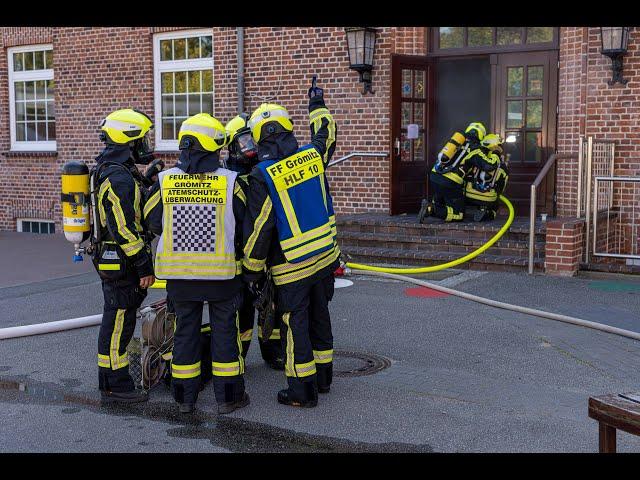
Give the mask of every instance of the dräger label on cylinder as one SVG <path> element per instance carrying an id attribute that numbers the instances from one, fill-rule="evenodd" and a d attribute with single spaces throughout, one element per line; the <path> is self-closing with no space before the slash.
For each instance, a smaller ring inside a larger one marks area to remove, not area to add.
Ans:
<path id="1" fill-rule="evenodd" d="M 321 156 L 315 149 L 310 149 L 299 152 L 276 163 L 265 169 L 273 181 L 276 189 L 279 192 L 293 187 L 324 173 L 324 167 Z"/>
<path id="2" fill-rule="evenodd" d="M 162 184 L 162 200 L 163 204 L 209 204 L 222 205 L 226 204 L 227 180 L 226 176 L 211 175 L 169 174 L 164 176 Z"/>

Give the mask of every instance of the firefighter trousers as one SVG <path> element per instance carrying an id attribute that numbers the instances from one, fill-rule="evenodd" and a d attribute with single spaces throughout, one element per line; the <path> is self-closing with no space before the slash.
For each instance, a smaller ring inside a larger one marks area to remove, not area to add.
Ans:
<path id="1" fill-rule="evenodd" d="M 208 300 L 209 315 L 211 330 L 210 338 L 211 364 L 206 367 L 202 367 L 202 320 L 204 301 L 180 301 L 174 297 L 170 299 L 176 314 L 176 329 L 174 335 L 172 363 L 172 387 L 175 400 L 179 403 L 195 403 L 200 389 L 201 368 L 212 368 L 215 398 L 218 403 L 239 401 L 244 395 L 244 359 L 241 354 L 242 349 L 240 337 L 237 312 L 242 300 L 242 292 L 227 299 L 214 301 Z"/>
<path id="2" fill-rule="evenodd" d="M 277 286 L 277 307 L 282 316 L 281 333 L 283 346 L 285 353 L 285 373 L 289 387 L 300 400 L 307 401 L 316 396 L 318 386 L 325 388 L 330 386 L 332 379 L 333 341 L 328 305 L 333 297 L 334 289 L 334 281 L 333 271 L 324 277 L 310 284 L 297 285 L 298 282 Z"/>
<path id="3" fill-rule="evenodd" d="M 256 311 L 253 303 L 255 299 L 247 285 L 245 285 L 244 292 L 243 301 L 238 313 L 242 346 L 242 353 L 245 359 L 252 339 L 254 326 L 256 318 Z M 283 358 L 283 351 L 281 342 L 280 329 L 281 318 L 278 314 L 275 319 L 273 330 L 269 338 L 265 340 L 263 337 L 261 328 L 258 326 L 258 333 L 259 345 L 262 357 L 264 361 L 270 364 L 275 362 L 279 358 Z"/>
<path id="4" fill-rule="evenodd" d="M 135 386 L 129 371 L 129 363 L 126 349 L 132 337 L 136 322 L 136 312 L 146 297 L 147 291 L 140 288 L 138 284 L 139 280 L 137 276 L 132 276 L 128 280 L 102 281 L 102 287 L 104 298 L 103 316 L 98 337 L 98 351 L 99 389 L 104 391 L 123 392 L 134 390 Z"/>
<path id="5" fill-rule="evenodd" d="M 463 219 L 465 204 L 465 199 L 463 191 L 463 186 L 445 178 L 441 178 L 434 180 L 432 172 L 430 183 L 432 193 L 433 191 L 432 201 L 434 209 L 432 215 L 448 222 L 455 221 L 460 221 Z"/>

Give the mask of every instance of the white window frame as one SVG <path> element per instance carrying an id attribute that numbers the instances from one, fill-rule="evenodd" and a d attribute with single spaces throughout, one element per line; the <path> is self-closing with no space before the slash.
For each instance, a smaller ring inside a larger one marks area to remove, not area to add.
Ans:
<path id="1" fill-rule="evenodd" d="M 16 222 L 17 224 L 17 232 L 26 233 L 33 233 L 31 232 L 23 232 L 23 222 L 35 222 L 42 223 L 53 224 L 55 229 L 55 221 L 49 219 L 29 218 L 18 218 Z"/>
<path id="2" fill-rule="evenodd" d="M 39 44 L 26 46 L 12 47 L 7 49 L 9 89 L 10 132 L 11 151 L 41 151 L 54 152 L 58 149 L 56 140 L 50 141 L 16 141 L 15 108 L 15 90 L 14 83 L 20 81 L 55 80 L 53 68 L 43 70 L 15 72 L 13 54 L 23 52 L 29 52 L 45 50 L 53 50 L 53 44 Z"/>
<path id="3" fill-rule="evenodd" d="M 153 42 L 154 66 L 154 105 L 155 111 L 154 115 L 155 145 L 154 149 L 157 151 L 178 151 L 178 140 L 164 140 L 161 138 L 162 134 L 162 104 L 161 73 L 165 72 L 201 70 L 214 69 L 214 50 L 213 33 L 212 29 L 199 29 L 197 30 L 188 30 L 168 32 L 154 35 Z M 192 59 L 165 61 L 160 61 L 160 44 L 161 40 L 195 37 L 209 34 L 212 38 L 212 57 L 204 59 Z M 213 86 L 214 110 L 215 108 L 215 80 Z"/>

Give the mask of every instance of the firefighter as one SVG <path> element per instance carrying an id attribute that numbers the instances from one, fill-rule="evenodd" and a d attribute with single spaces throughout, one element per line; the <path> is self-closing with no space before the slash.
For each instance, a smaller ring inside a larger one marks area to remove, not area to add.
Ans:
<path id="1" fill-rule="evenodd" d="M 464 215 L 464 197 L 463 186 L 468 167 L 466 163 L 468 159 L 483 152 L 480 142 L 486 134 L 486 130 L 483 124 L 479 122 L 471 122 L 466 129 L 464 135 L 456 132 L 441 151 L 435 164 L 430 173 L 429 181 L 432 194 L 432 201 L 423 200 L 418 218 L 421 224 L 427 216 L 434 216 L 442 219 L 446 222 L 461 221 Z"/>
<path id="2" fill-rule="evenodd" d="M 102 121 L 100 138 L 105 144 L 105 148 L 96 160 L 96 165 L 92 171 L 97 215 L 94 227 L 95 237 L 100 239 L 93 253 L 93 262 L 102 280 L 104 303 L 103 316 L 98 338 L 99 386 L 102 402 L 136 403 L 148 400 L 144 391 L 136 389 L 128 370 L 128 360 L 126 348 L 134 332 L 137 311 L 147 294 L 147 288 L 155 281 L 151 250 L 142 216 L 146 191 L 143 178 L 135 164 L 148 164 L 153 158 L 147 142 L 147 134 L 153 126 L 148 116 L 136 110 L 124 109 L 111 113 Z"/>
<path id="3" fill-rule="evenodd" d="M 466 209 L 465 214 L 473 217 L 474 221 L 494 220 L 498 209 L 498 197 L 504 192 L 508 179 L 508 167 L 503 158 L 503 141 L 498 134 L 487 134 L 481 142 L 482 147 L 487 148 L 486 163 L 484 158 L 478 158 L 469 170 L 465 183 L 465 195 Z"/>
<path id="4" fill-rule="evenodd" d="M 237 314 L 242 301 L 241 260 L 242 250 L 242 227 L 245 208 L 236 173 L 220 166 L 220 149 L 226 144 L 227 138 L 224 126 L 217 119 L 204 112 L 185 119 L 178 134 L 180 157 L 176 167 L 160 173 L 153 194 L 144 209 L 153 232 L 160 235 L 155 260 L 156 274 L 166 280 L 167 295 L 176 315 L 176 322 L 171 369 L 173 394 L 181 413 L 192 413 L 201 387 L 201 372 L 208 368 L 212 368 L 214 391 L 219 413 L 225 414 L 247 405 L 249 401 L 244 382 L 244 360 L 242 356 Z M 203 367 L 201 339 L 203 308 L 205 300 L 208 304 L 211 329 L 211 364 Z"/>
<path id="5" fill-rule="evenodd" d="M 229 137 L 227 165 L 229 169 L 238 172 L 238 182 L 242 190 L 242 194 L 247 197 L 249 188 L 248 175 L 257 163 L 257 155 L 258 151 L 247 123 L 250 115 L 242 113 L 228 122 L 225 128 Z M 284 370 L 284 357 L 280 337 L 279 318 L 276 317 L 275 324 L 271 334 L 268 339 L 263 339 L 261 326 L 258 327 L 258 336 L 260 349 L 263 360 L 272 368 L 279 370 Z M 239 311 L 239 321 L 243 351 L 243 356 L 246 358 L 252 336 L 256 310 L 254 306 L 255 297 L 245 284 L 242 306 Z"/>
<path id="6" fill-rule="evenodd" d="M 335 219 L 332 200 L 324 171 L 335 150 L 336 125 L 324 102 L 323 90 L 314 85 L 308 90 L 311 134 L 311 144 L 300 147 L 294 134 L 292 121 L 286 109 L 276 104 L 263 104 L 253 112 L 248 123 L 258 147 L 259 163 L 249 175 L 249 191 L 245 224 L 245 243 L 243 263 L 244 277 L 252 291 L 267 267 L 272 276 L 276 291 L 276 309 L 282 320 L 280 331 L 285 352 L 285 373 L 289 387 L 278 392 L 278 402 L 291 406 L 313 407 L 317 405 L 318 393 L 329 393 L 332 379 L 333 341 L 328 304 L 334 293 L 334 272 L 339 265 L 339 249 L 336 242 Z"/>

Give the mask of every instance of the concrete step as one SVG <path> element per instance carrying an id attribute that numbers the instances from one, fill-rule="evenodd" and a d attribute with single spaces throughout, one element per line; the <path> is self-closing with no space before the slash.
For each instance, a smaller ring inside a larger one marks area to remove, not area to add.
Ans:
<path id="1" fill-rule="evenodd" d="M 443 263 L 459 258 L 462 254 L 442 251 L 430 251 L 404 250 L 392 248 L 380 248 L 345 246 L 342 251 L 347 261 L 370 264 L 377 263 L 394 263 L 411 266 L 426 266 Z M 528 261 L 527 257 L 489 254 L 485 253 L 470 261 L 455 267 L 462 269 L 503 271 L 515 271 L 519 272 L 526 271 L 528 266 Z M 534 258 L 534 267 L 535 271 L 542 271 L 544 267 L 544 260 L 540 258 Z"/>
<path id="2" fill-rule="evenodd" d="M 393 248 L 405 250 L 436 251 L 466 254 L 478 248 L 485 243 L 485 239 L 466 237 L 418 236 L 400 234 L 384 233 L 354 232 L 338 230 L 338 237 L 341 247 L 353 246 L 358 247 L 385 248 Z M 503 238 L 493 245 L 487 253 L 495 255 L 508 256 L 521 256 L 528 257 L 528 241 L 505 239 Z M 544 258 L 544 241 L 538 241 L 535 245 L 535 258 Z"/>

